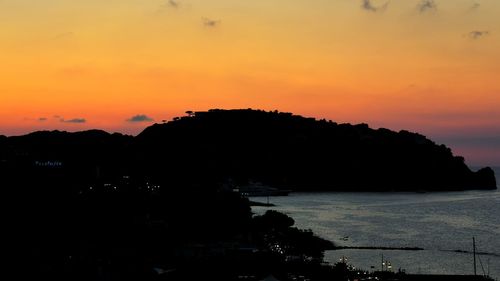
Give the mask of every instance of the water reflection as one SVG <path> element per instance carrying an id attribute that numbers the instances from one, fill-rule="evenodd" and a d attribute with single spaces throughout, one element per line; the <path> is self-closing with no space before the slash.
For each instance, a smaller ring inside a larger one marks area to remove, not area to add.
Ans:
<path id="1" fill-rule="evenodd" d="M 340 256 L 347 256 L 354 265 L 367 269 L 379 265 L 381 253 L 390 258 L 394 270 L 404 268 L 407 272 L 418 273 L 472 274 L 473 270 L 471 253 L 454 253 L 453 250 L 472 251 L 472 237 L 475 236 L 478 242 L 478 252 L 486 252 L 492 255 L 479 255 L 481 264 L 478 263 L 478 272 L 482 274 L 481 263 L 487 272 L 489 260 L 490 273 L 494 277 L 500 278 L 500 191 L 468 191 L 467 192 L 415 193 L 320 193 L 312 194 L 298 193 L 285 197 L 275 197 L 270 200 L 277 205 L 274 209 L 290 214 L 296 221 L 298 227 L 311 229 L 319 235 L 343 246 L 422 247 L 424 251 L 343 250 L 326 252 L 326 258 L 331 261 L 337 261 Z M 263 212 L 265 208 L 255 207 L 254 212 Z M 258 201 L 266 199 L 254 198 Z"/>

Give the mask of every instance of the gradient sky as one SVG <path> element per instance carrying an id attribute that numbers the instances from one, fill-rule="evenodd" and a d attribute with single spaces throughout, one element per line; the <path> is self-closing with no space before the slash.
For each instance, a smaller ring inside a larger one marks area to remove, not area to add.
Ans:
<path id="1" fill-rule="evenodd" d="M 149 124 L 181 115 L 187 110 L 204 110 L 212 108 L 250 108 L 286 111 L 307 116 L 331 119 L 337 122 L 366 123 L 375 128 L 406 129 L 419 132 L 438 142 L 446 144 L 473 165 L 500 165 L 500 1 L 492 0 L 171 0 L 0 0 L 0 134 L 16 135 L 42 129 L 79 130 L 93 128 L 136 134 Z"/>

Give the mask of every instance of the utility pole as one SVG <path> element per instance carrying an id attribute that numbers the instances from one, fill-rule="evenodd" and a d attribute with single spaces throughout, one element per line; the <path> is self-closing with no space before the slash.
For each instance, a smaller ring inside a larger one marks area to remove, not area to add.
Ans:
<path id="1" fill-rule="evenodd" d="M 487 265 L 487 276 L 490 276 L 490 258 L 488 258 Z"/>
<path id="2" fill-rule="evenodd" d="M 474 267 L 474 273 L 475 277 L 477 275 L 476 262 L 476 252 L 475 237 L 473 237 L 473 259 L 474 265 L 473 263 Z"/>

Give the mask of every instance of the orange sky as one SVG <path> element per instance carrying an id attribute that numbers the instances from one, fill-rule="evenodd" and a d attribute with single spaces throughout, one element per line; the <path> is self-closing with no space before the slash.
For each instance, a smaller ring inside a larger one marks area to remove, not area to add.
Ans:
<path id="1" fill-rule="evenodd" d="M 500 0 L 395 0 L 388 2 L 384 0 L 265 0 L 245 1 L 223 0 L 73 0 L 1 0 L 0 8 L 0 134 L 15 135 L 43 129 L 80 130 L 95 128 L 135 134 L 152 122 L 129 122 L 131 117 L 141 114 L 158 121 L 180 115 L 187 110 L 205 110 L 211 108 L 254 108 L 285 111 L 343 122 L 365 122 L 372 126 L 418 131 L 447 144 L 473 164 L 500 164 L 500 39 L 495 28 L 500 27 Z"/>

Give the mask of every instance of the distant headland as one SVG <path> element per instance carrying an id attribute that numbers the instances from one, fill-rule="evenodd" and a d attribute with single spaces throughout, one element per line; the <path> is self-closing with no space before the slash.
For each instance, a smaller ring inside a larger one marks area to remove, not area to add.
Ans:
<path id="1" fill-rule="evenodd" d="M 175 118 L 171 121 L 151 126 L 135 137 L 95 130 L 73 133 L 54 131 L 44 131 L 16 137 L 0 137 L 0 170 L 11 180 L 18 178 L 37 180 L 46 177 L 57 178 L 71 185 L 90 184 L 95 181 L 110 182 L 126 177 L 148 181 L 166 186 L 185 186 L 202 185 L 207 182 L 231 182 L 237 184 L 246 184 L 251 181 L 296 191 L 431 191 L 485 189 L 496 189 L 496 180 L 492 168 L 483 168 L 476 172 L 471 171 L 464 162 L 463 157 L 453 155 L 452 151 L 444 145 L 439 145 L 420 134 L 404 131 L 397 132 L 386 129 L 372 129 L 366 124 L 338 124 L 332 121 L 314 119 L 276 111 L 269 112 L 249 109 L 231 110 L 214 109 L 202 112 L 187 112 L 186 116 Z"/>

